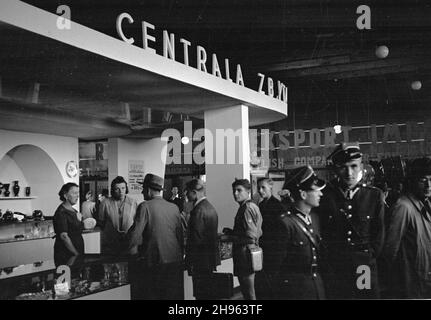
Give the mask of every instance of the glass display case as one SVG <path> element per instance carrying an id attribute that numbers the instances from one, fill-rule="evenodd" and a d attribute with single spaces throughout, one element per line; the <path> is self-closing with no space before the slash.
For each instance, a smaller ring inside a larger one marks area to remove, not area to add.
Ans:
<path id="1" fill-rule="evenodd" d="M 48 219 L 44 220 L 30 220 L 19 222 L 11 221 L 13 222 L 6 222 L 0 223 L 0 244 L 5 243 L 24 240 L 28 240 L 48 238 L 52 238 L 55 234 L 54 232 L 53 221 Z"/>
<path id="2" fill-rule="evenodd" d="M 129 268 L 129 263 L 127 258 L 116 257 L 97 255 L 86 255 L 82 256 L 78 256 L 75 260 L 70 262 L 70 284 L 68 283 L 69 290 L 65 292 L 61 292 L 55 289 L 55 285 L 60 274 L 52 260 L 36 262 L 32 264 L 18 266 L 0 269 L 0 300 L 64 300 L 86 298 L 90 298 L 97 295 L 98 299 L 104 299 L 103 293 L 109 295 L 112 290 L 120 289 L 115 292 L 115 299 L 130 299 Z M 124 296 L 119 295 L 118 292 L 125 292 Z"/>

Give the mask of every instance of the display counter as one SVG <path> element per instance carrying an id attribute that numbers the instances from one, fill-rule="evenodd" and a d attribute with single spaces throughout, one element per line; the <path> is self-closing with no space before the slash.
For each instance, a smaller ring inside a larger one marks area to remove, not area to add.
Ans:
<path id="1" fill-rule="evenodd" d="M 70 264 L 70 270 L 71 280 L 69 293 L 61 294 L 53 288 L 59 275 L 53 260 L 42 261 L 19 266 L 0 269 L 0 300 L 71 300 L 69 299 L 106 300 L 112 299 L 119 300 L 130 300 L 130 286 L 128 272 L 129 260 L 125 257 L 117 257 L 97 255 L 86 255 L 80 256 Z"/>
<path id="2" fill-rule="evenodd" d="M 35 261 L 41 261 L 52 260 L 54 253 L 54 244 L 55 240 L 52 225 L 52 219 L 38 222 L 16 222 L 12 224 L 2 225 L 0 227 L 3 236 L 0 240 L 0 268 L 8 267 L 18 265 L 31 263 Z M 86 254 L 100 254 L 100 230 L 97 228 L 90 230 L 84 230 L 83 235 L 85 251 Z"/>

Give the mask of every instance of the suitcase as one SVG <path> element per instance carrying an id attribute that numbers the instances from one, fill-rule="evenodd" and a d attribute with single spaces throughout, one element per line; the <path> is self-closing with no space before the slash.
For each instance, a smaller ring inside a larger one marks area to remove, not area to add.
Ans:
<path id="1" fill-rule="evenodd" d="M 233 273 L 225 273 L 215 272 L 208 275 L 197 275 L 193 276 L 193 295 L 198 299 L 212 300 L 213 299 L 230 299 L 233 295 Z"/>

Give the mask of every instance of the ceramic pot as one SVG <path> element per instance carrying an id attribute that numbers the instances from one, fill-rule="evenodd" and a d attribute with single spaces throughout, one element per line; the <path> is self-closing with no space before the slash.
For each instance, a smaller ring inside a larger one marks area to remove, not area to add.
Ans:
<path id="1" fill-rule="evenodd" d="M 12 189 L 13 189 L 14 196 L 17 197 L 18 197 L 20 189 L 20 187 L 18 183 L 20 181 L 14 181 L 14 184 Z"/>

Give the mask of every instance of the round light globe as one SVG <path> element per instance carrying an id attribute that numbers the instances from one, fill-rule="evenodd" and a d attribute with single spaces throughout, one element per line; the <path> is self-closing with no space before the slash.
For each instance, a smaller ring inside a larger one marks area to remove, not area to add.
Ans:
<path id="1" fill-rule="evenodd" d="M 414 90 L 420 90 L 422 86 L 422 85 L 421 81 L 413 81 L 411 84 L 411 88 Z"/>
<path id="2" fill-rule="evenodd" d="M 382 45 L 382 46 L 377 47 L 375 53 L 378 58 L 382 59 L 387 57 L 389 53 L 389 50 L 387 46 Z"/>
<path id="3" fill-rule="evenodd" d="M 189 138 L 187 137 L 182 137 L 181 141 L 183 145 L 184 144 L 185 145 L 189 143 Z"/>

